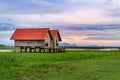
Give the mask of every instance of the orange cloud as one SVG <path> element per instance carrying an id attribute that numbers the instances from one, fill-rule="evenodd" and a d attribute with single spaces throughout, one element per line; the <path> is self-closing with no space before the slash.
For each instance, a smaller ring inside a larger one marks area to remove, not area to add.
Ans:
<path id="1" fill-rule="evenodd" d="M 76 44 L 81 45 L 95 45 L 104 46 L 102 45 L 111 46 L 117 46 L 115 45 L 119 46 L 120 44 L 120 40 L 84 40 L 88 37 L 86 36 L 69 36 L 67 37 L 63 37 L 63 42 Z"/>

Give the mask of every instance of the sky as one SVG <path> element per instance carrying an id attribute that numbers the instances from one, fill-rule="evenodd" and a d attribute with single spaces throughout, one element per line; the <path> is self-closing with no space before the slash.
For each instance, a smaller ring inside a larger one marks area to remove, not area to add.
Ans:
<path id="1" fill-rule="evenodd" d="M 47 27 L 53 29 L 58 29 L 60 32 L 62 38 L 62 42 L 64 43 L 75 44 L 79 46 L 88 45 L 108 46 L 120 46 L 120 0 L 0 0 L 0 44 L 13 45 L 13 41 L 9 40 L 9 39 L 16 28 L 45 28 Z"/>

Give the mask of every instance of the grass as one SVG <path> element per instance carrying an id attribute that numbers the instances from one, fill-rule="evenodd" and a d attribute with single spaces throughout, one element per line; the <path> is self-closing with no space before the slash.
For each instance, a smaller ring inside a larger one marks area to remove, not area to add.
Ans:
<path id="1" fill-rule="evenodd" d="M 119 77 L 120 71 L 120 51 L 69 51 L 65 53 L 36 53 L 38 54 L 32 53 L 0 53 L 0 80 L 19 80 L 23 79 L 28 80 L 120 80 L 120 75 Z"/>

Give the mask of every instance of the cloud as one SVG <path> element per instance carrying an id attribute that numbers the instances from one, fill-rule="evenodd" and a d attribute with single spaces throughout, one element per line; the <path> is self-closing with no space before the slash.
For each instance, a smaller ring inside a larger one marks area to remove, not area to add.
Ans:
<path id="1" fill-rule="evenodd" d="M 21 1 L 16 0 L 6 1 L 0 0 L 1 7 L 0 10 L 2 13 L 3 14 L 43 14 L 54 13 L 63 12 L 64 10 L 64 8 L 61 8 L 63 7 L 52 3 L 40 0 L 19 0 Z"/>
<path id="2" fill-rule="evenodd" d="M 13 41 L 10 41 L 10 37 L 14 31 L 10 30 L 11 31 L 0 31 L 0 44 L 13 45 Z"/>
<path id="3" fill-rule="evenodd" d="M 105 40 L 109 40 L 107 41 L 114 40 L 120 40 L 120 36 L 114 36 L 116 37 L 108 36 L 93 36 L 95 37 L 92 36 L 87 38 L 89 40 L 100 40 L 98 41 Z"/>
<path id="4" fill-rule="evenodd" d="M 66 42 L 80 44 L 87 44 L 85 45 L 89 44 L 102 45 L 112 45 L 113 42 L 113 45 L 117 45 L 118 47 L 119 43 L 117 42 L 120 42 L 120 34 L 119 36 L 120 32 L 120 29 L 119 24 L 116 24 L 112 25 L 114 24 L 109 25 L 111 24 L 107 25 L 109 24 L 104 25 L 106 24 L 102 25 L 103 26 L 99 25 L 99 27 L 102 27 L 102 29 L 100 28 L 96 29 L 98 26 L 95 25 L 91 26 L 92 25 L 88 26 L 90 25 L 79 27 L 78 26 L 78 30 L 76 27 L 71 27 L 70 29 L 68 28 L 67 30 L 67 28 L 60 31 L 62 36 L 63 42 Z M 95 26 L 95 30 L 94 28 Z"/>
<path id="5" fill-rule="evenodd" d="M 14 24 L 8 23 L 0 23 L 0 31 L 5 31 L 14 30 L 16 27 Z"/>
<path id="6" fill-rule="evenodd" d="M 116 43 L 120 42 L 119 40 L 120 38 L 119 33 L 120 35 L 120 22 L 119 24 L 120 18 L 120 14 L 119 16 L 120 10 L 120 0 L 10 0 L 12 1 L 6 0 L 0 0 L 0 25 L 0 35 L 2 36 L 3 40 L 1 41 L 0 42 L 4 43 L 9 42 L 8 37 L 10 37 L 9 32 L 8 33 L 5 31 L 11 31 L 17 29 L 15 28 L 28 27 L 33 27 L 31 28 L 40 27 L 48 27 L 54 29 L 59 29 L 64 42 L 75 43 L 80 44 L 84 43 L 85 44 L 91 44 L 110 45 L 119 45 Z"/>
<path id="7" fill-rule="evenodd" d="M 108 23 L 110 24 L 90 24 L 92 25 L 88 24 L 83 24 L 73 25 L 65 26 L 64 29 L 67 30 L 80 30 L 78 31 L 83 30 L 100 30 L 101 31 L 109 29 L 119 29 L 120 31 L 120 26 L 119 28 L 120 24 L 112 24 Z"/>
<path id="8" fill-rule="evenodd" d="M 92 9 L 101 10 L 114 9 L 120 7 L 119 4 L 120 2 L 112 1 L 107 2 L 109 1 L 107 0 L 98 0 L 100 1 L 96 0 L 61 0 L 57 1 L 53 0 L 19 0 L 21 1 L 15 0 L 10 0 L 12 1 L 4 0 L 0 0 L 0 11 L 4 14 L 55 14 L 64 12 L 74 10 L 78 10 L 85 9 L 87 10 Z"/>
<path id="9" fill-rule="evenodd" d="M 120 6 L 118 5 L 119 3 L 114 1 L 110 1 L 107 4 L 106 1 L 108 2 L 108 0 L 103 0 L 98 1 L 94 0 L 62 0 L 58 1 L 52 0 L 28 0 L 22 1 L 24 0 L 17 1 L 19 0 L 6 1 L 0 0 L 0 3 L 2 7 L 0 9 L 2 13 L 0 13 L 3 18 L 2 19 L 4 18 L 4 22 L 6 17 L 6 21 L 13 22 L 15 23 L 13 24 L 24 25 L 39 25 L 43 24 L 43 25 L 47 24 L 55 26 L 54 25 L 64 24 L 68 25 L 75 24 L 88 24 L 105 23 L 119 23 L 120 17 L 115 17 L 112 15 L 119 15 L 119 8 Z M 115 9 L 117 13 L 113 13 L 113 10 Z"/>
<path id="10" fill-rule="evenodd" d="M 72 39 L 67 38 L 63 38 L 63 41 L 67 43 L 73 43 L 71 44 L 77 43 L 75 44 L 79 46 L 84 45 L 95 45 L 104 46 L 102 45 L 106 46 L 104 45 L 111 46 L 119 46 L 120 44 L 120 40 L 92 40 L 86 39 L 85 40 L 86 36 L 83 36 L 82 39 L 80 35 L 78 36 L 70 35 L 72 36 L 68 36 L 66 37 L 71 37 Z"/>
<path id="11" fill-rule="evenodd" d="M 113 17 L 118 18 L 116 17 L 120 18 L 120 7 L 118 8 L 117 8 L 109 10 L 107 14 L 112 17 L 115 18 Z"/>
<path id="12" fill-rule="evenodd" d="M 57 14 L 43 14 L 45 15 L 39 14 L 24 14 L 8 15 L 3 15 L 1 16 L 7 20 L 9 20 L 15 24 L 21 25 L 25 26 L 23 25 L 33 25 L 50 24 L 54 26 L 55 25 L 66 25 L 81 24 L 91 24 L 104 23 L 111 22 L 111 19 L 107 18 L 107 16 L 103 14 L 102 15 L 102 11 L 94 10 L 80 10 L 82 11 L 77 10 L 79 11 L 68 12 L 70 11 L 66 12 L 65 12 Z M 112 20 L 116 21 L 115 19 Z"/>

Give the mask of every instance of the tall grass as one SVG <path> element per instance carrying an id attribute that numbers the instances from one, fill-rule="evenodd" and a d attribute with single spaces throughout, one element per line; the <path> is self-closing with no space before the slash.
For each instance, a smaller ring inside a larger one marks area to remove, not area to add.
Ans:
<path id="1" fill-rule="evenodd" d="M 120 68 L 119 70 L 120 64 L 120 56 L 119 51 L 68 51 L 70 52 L 60 53 L 20 53 L 0 53 L 0 80 L 19 80 L 23 79 L 30 80 L 114 80 L 112 79 L 119 80 L 120 78 L 119 76 L 120 72 Z"/>

